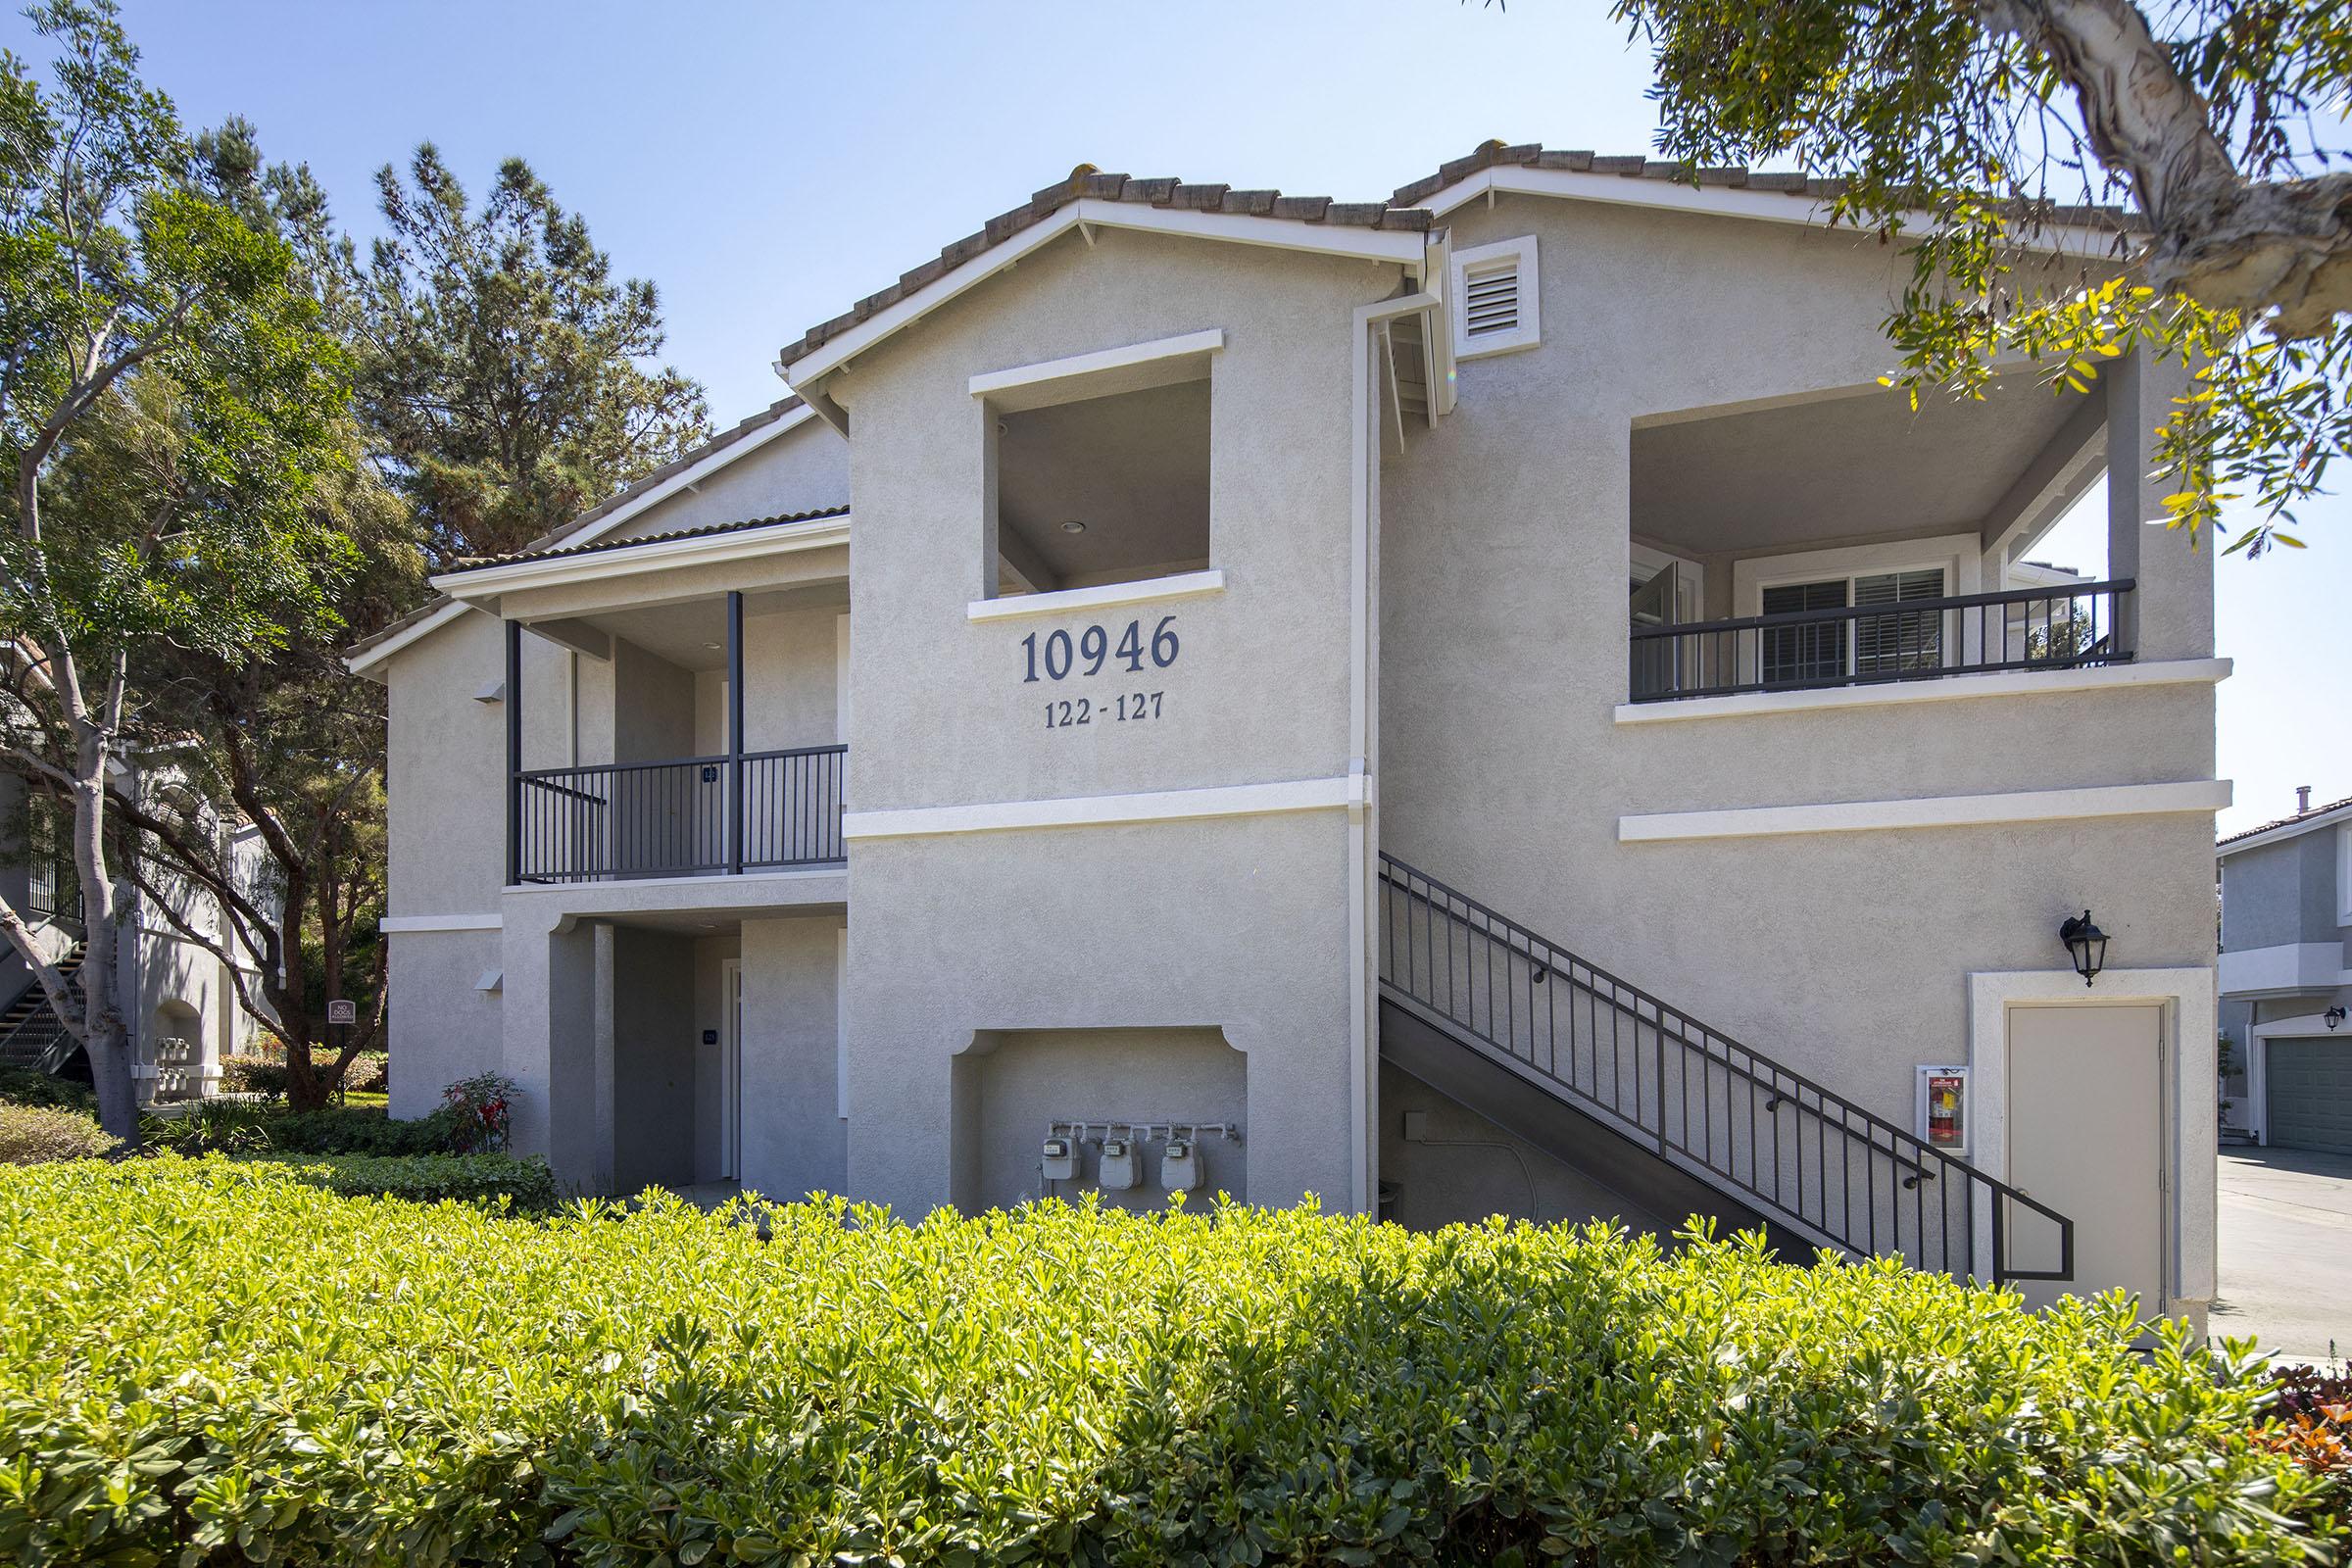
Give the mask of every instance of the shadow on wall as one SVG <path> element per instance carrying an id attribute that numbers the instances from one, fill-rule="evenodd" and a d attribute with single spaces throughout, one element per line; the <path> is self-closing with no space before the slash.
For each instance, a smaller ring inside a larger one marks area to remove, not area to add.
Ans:
<path id="1" fill-rule="evenodd" d="M 1246 1058 L 1213 1025 L 1196 1027 L 981 1031 L 953 1064 L 953 1196 L 956 1206 L 968 1214 L 1052 1195 L 1075 1201 L 1099 1191 L 1106 1206 L 1157 1210 L 1169 1200 L 1161 1176 L 1166 1138 L 1136 1140 L 1136 1186 L 1108 1190 L 1101 1186 L 1102 1123 L 1227 1124 L 1246 1135 L 1247 1111 Z M 1242 1138 L 1204 1137 L 1195 1143 L 1198 1173 L 1191 1200 L 1197 1206 L 1220 1191 L 1247 1200 Z M 1047 1182 L 1040 1152 L 1055 1121 L 1097 1124 L 1079 1152 L 1079 1179 Z"/>

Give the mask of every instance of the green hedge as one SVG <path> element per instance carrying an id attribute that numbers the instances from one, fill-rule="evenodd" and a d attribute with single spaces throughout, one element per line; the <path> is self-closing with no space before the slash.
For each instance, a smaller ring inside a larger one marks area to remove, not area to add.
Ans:
<path id="1" fill-rule="evenodd" d="M 1977 1562 L 2244 1564 L 2293 1562 L 2319 1544 L 2285 1517 L 2312 1507 L 2319 1483 L 2246 1441 L 2259 1386 L 2167 1346 L 2140 1357 L 2119 1306 L 2023 1314 L 2011 1298 L 1883 1266 L 1780 1267 L 1746 1243 L 1698 1242 L 1675 1254 L 1608 1231 L 1495 1225 L 1425 1235 L 1292 1210 L 1132 1216 L 1054 1204 L 907 1227 L 875 1210 L 574 1206 L 546 1223 L 517 1223 L 471 1206 L 340 1199 L 269 1164 L 165 1159 L 0 1170 L 0 1561 L 424 1564 L 1012 1564 Z"/>
<path id="2" fill-rule="evenodd" d="M 394 1120 L 380 1107 L 332 1106 L 297 1113 L 277 1105 L 214 1101 L 172 1118 L 149 1118 L 141 1131 L 147 1145 L 192 1155 L 215 1152 L 237 1153 L 266 1151 L 309 1154 L 428 1155 L 454 1152 L 456 1125 L 454 1113 L 444 1109 L 413 1120 Z"/>
<path id="3" fill-rule="evenodd" d="M 9 1103 L 68 1108 L 95 1116 L 97 1106 L 95 1091 L 89 1084 L 55 1076 L 28 1068 L 0 1068 L 0 1103 Z"/>
<path id="4" fill-rule="evenodd" d="M 553 1174 L 545 1162 L 497 1154 L 340 1155 L 270 1155 L 251 1156 L 292 1171 L 303 1181 L 348 1197 L 383 1196 L 423 1202 L 444 1200 L 486 1201 L 508 1199 L 514 1208 L 544 1214 L 558 1207 L 560 1196 Z"/>

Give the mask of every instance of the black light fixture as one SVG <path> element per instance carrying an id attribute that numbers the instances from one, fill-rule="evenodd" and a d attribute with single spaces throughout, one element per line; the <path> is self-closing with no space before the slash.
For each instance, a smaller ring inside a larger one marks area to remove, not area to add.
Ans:
<path id="1" fill-rule="evenodd" d="M 2332 1032 L 2347 1018 L 2347 1007 L 2339 1004 L 2327 1009 L 2323 1016 L 2327 1028 Z"/>
<path id="2" fill-rule="evenodd" d="M 2087 988 L 2104 966 L 2108 937 L 2091 919 L 2090 911 L 2086 908 L 2080 918 L 2070 917 L 2061 925 L 2060 937 L 2072 956 L 2076 970 L 2083 976 Z"/>

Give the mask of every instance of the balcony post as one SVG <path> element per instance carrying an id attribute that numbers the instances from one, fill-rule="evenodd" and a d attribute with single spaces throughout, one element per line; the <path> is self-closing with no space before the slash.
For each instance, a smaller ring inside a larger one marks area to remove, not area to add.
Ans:
<path id="1" fill-rule="evenodd" d="M 744 715 L 745 711 L 743 627 L 743 593 L 730 591 L 727 598 L 728 764 L 726 836 L 728 873 L 737 876 L 743 872 L 746 818 L 744 792 Z"/>
<path id="2" fill-rule="evenodd" d="M 521 820 L 522 722 L 520 705 L 522 662 L 521 650 L 522 622 L 511 619 L 504 622 L 506 671 L 503 698 L 506 725 L 507 762 L 507 885 L 514 886 L 521 882 Z"/>

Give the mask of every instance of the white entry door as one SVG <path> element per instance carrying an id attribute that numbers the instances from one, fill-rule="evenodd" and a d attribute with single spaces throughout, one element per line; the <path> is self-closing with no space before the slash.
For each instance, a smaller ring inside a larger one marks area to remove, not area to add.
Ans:
<path id="1" fill-rule="evenodd" d="M 2087 1296 L 2119 1287 L 2137 1294 L 2143 1317 L 2162 1313 L 2163 1243 L 2166 1196 L 2163 1187 L 2163 1007 L 2140 1005 L 2014 1006 L 2008 1011 L 2008 1181 L 2031 1197 L 2074 1220 L 2074 1274 L 2071 1282 L 2020 1281 L 2030 1305 L 2044 1305 L 2063 1294 Z M 2011 1222 L 2011 1244 L 2017 1267 L 2054 1267 L 2057 1248 L 2031 1210 L 2017 1209 Z"/>
<path id="2" fill-rule="evenodd" d="M 720 1052 L 720 1101 L 718 1108 L 722 1180 L 740 1181 L 742 1176 L 741 1139 L 743 989 L 740 959 L 730 958 L 722 961 L 722 1009 Z"/>

